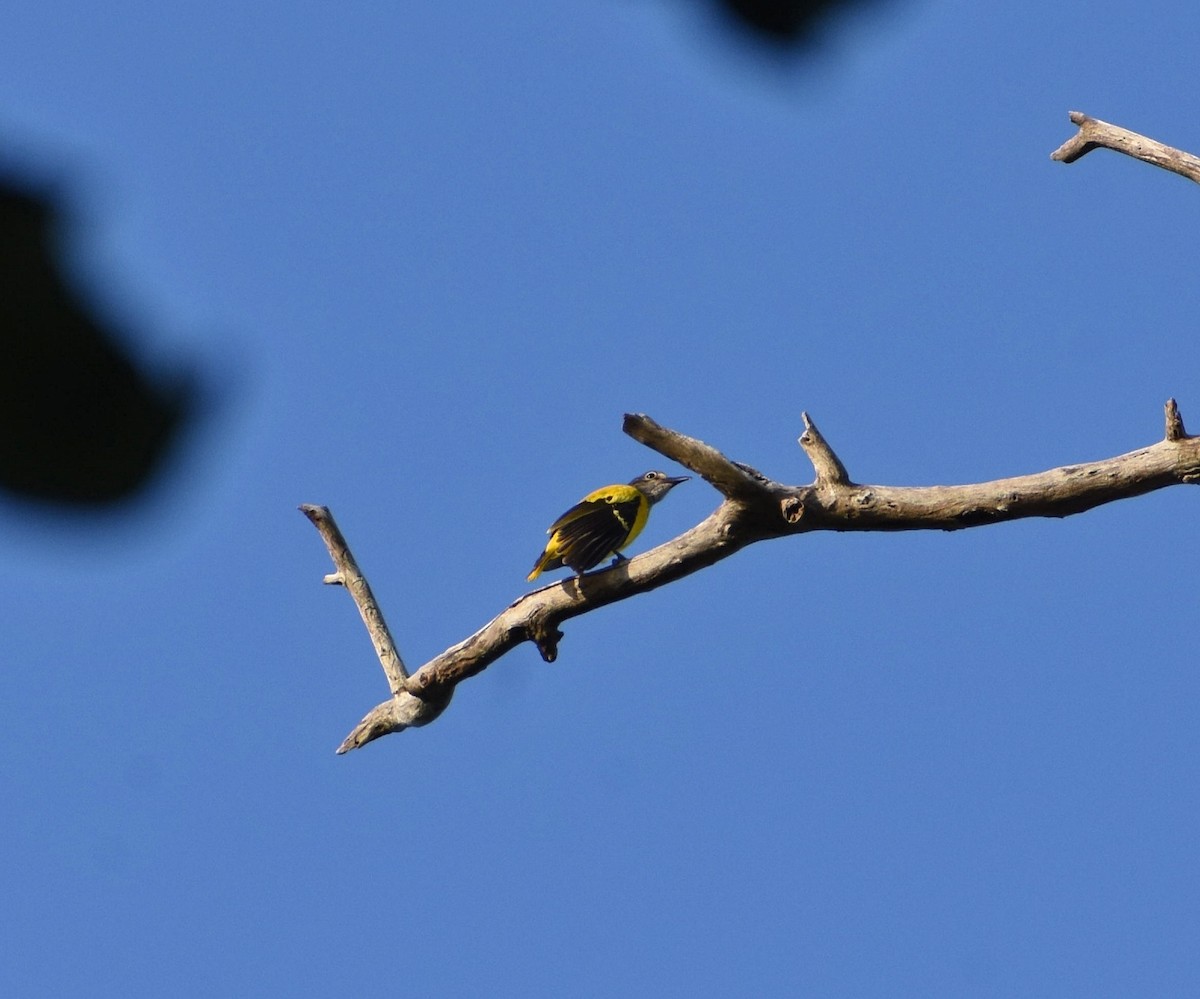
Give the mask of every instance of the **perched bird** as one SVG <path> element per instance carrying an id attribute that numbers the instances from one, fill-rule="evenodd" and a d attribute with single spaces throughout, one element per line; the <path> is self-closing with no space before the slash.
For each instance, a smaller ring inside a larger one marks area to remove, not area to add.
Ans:
<path id="1" fill-rule="evenodd" d="M 689 476 L 671 477 L 660 471 L 649 471 L 626 484 L 609 485 L 591 492 L 554 522 L 547 532 L 551 537 L 527 578 L 533 582 L 542 572 L 567 566 L 580 575 L 612 555 L 623 561 L 621 550 L 631 543 L 645 526 L 651 506 L 664 497 L 675 485 L 688 480 Z"/>

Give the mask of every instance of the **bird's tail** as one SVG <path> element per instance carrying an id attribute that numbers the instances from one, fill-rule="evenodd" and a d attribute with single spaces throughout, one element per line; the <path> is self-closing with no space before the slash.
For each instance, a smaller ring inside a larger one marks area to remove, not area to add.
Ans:
<path id="1" fill-rule="evenodd" d="M 527 577 L 527 581 L 532 582 L 537 579 L 542 572 L 555 569 L 560 567 L 564 564 L 560 556 L 554 555 L 548 548 L 541 553 L 535 562 L 533 568 Z"/>

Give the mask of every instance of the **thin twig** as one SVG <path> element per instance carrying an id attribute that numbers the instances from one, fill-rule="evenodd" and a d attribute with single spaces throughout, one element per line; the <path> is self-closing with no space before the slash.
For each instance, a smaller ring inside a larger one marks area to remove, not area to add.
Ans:
<path id="1" fill-rule="evenodd" d="M 370 636 L 392 693 L 390 699 L 371 710 L 336 750 L 339 755 L 383 735 L 427 724 L 440 715 L 451 700 L 453 686 L 434 692 L 432 696 L 421 696 L 408 691 L 409 675 L 393 641 L 381 610 L 344 537 L 327 507 L 305 504 L 299 508 L 317 529 L 325 543 L 337 571 L 324 577 L 324 584 L 344 586 L 353 599 Z"/>
<path id="2" fill-rule="evenodd" d="M 728 498 L 760 496 L 765 478 L 746 466 L 731 461 L 719 451 L 706 443 L 661 426 L 645 414 L 625 413 L 623 424 L 623 431 L 641 443 L 698 474 Z"/>
<path id="3" fill-rule="evenodd" d="M 1175 398 L 1170 398 L 1165 405 L 1165 439 L 1169 441 L 1178 441 L 1186 438 L 1187 434 Z"/>
<path id="4" fill-rule="evenodd" d="M 409 674 L 391 636 L 382 612 L 365 577 L 361 572 L 351 551 L 333 516 L 327 507 L 303 503 L 299 508 L 317 529 L 325 543 L 337 571 L 324 577 L 323 582 L 329 585 L 343 585 L 353 599 L 371 639 L 393 695 L 397 695 L 406 690 Z"/>
<path id="5" fill-rule="evenodd" d="M 834 451 L 828 444 L 807 412 L 803 412 L 802 419 L 806 429 L 798 440 L 814 467 L 816 474 L 816 484 L 844 485 L 850 482 L 846 469 Z"/>

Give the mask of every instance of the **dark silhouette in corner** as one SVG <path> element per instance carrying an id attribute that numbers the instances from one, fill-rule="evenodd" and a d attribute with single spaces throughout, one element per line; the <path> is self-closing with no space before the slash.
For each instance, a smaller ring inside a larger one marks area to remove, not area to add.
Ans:
<path id="1" fill-rule="evenodd" d="M 187 375 L 168 385 L 154 379 L 129 356 L 119 332 L 72 286 L 60 255 L 65 233 L 64 211 L 57 199 L 9 176 L 0 178 L 0 488 L 26 499 L 52 503 L 68 509 L 109 507 L 135 496 L 150 482 L 196 409 L 196 381 Z"/>

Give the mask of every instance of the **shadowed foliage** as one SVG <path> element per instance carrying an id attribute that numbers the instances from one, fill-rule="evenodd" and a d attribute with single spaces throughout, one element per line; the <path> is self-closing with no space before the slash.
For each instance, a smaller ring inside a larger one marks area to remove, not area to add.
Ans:
<path id="1" fill-rule="evenodd" d="M 812 44 L 821 28 L 840 12 L 877 7 L 885 0 L 716 0 L 716 6 L 732 26 L 762 41 L 782 47 L 797 47 Z"/>
<path id="2" fill-rule="evenodd" d="M 123 335 L 72 286 L 63 265 L 64 214 L 53 198 L 9 177 L 0 179 L 0 423 L 0 488 L 29 499 L 79 507 L 107 506 L 132 497 L 148 484 L 196 408 L 196 382 L 188 376 L 169 384 L 154 380 L 127 354 Z"/>

